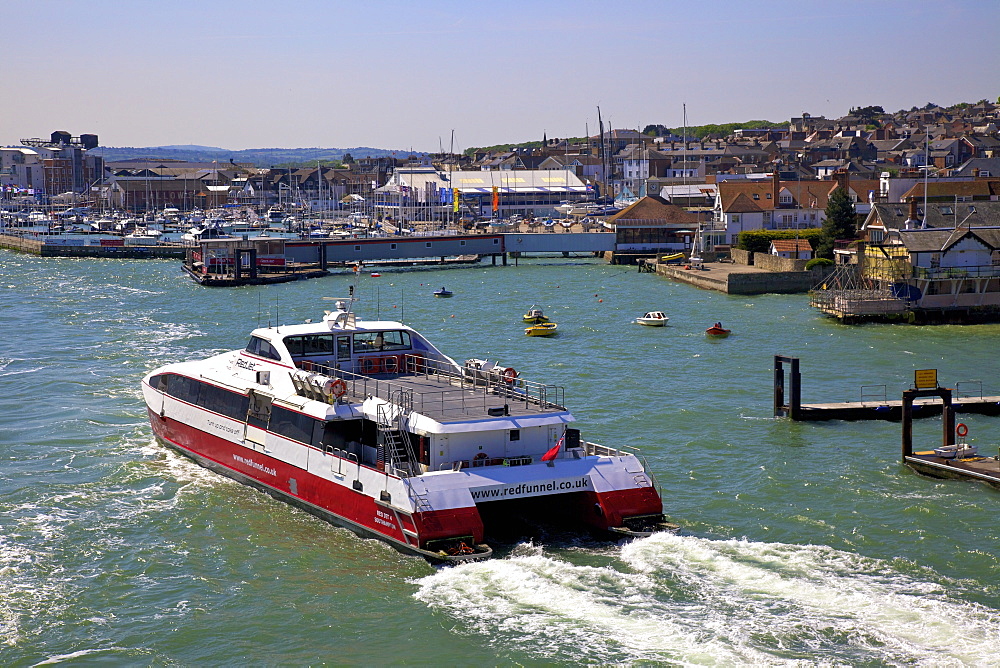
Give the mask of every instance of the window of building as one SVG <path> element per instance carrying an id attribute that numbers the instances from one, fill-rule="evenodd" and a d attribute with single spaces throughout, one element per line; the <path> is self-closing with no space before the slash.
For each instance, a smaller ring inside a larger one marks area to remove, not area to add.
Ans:
<path id="1" fill-rule="evenodd" d="M 779 197 L 779 204 L 791 204 L 793 200 L 791 194 L 781 194 Z"/>

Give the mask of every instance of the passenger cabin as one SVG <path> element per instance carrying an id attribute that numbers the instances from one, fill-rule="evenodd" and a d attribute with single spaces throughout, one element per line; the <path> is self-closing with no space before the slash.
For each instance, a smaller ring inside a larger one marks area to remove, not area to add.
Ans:
<path id="1" fill-rule="evenodd" d="M 579 433 L 565 428 L 574 419 L 564 407 L 564 389 L 500 375 L 474 375 L 441 352 L 415 330 L 394 321 L 359 321 L 342 310 L 327 315 L 322 322 L 255 329 L 246 348 L 237 354 L 248 362 L 260 360 L 287 367 L 297 395 L 324 402 L 298 408 L 303 425 L 294 429 L 296 440 L 375 468 L 393 467 L 399 472 L 414 474 L 491 466 L 514 466 L 536 462 L 562 438 L 576 444 Z M 339 395 L 325 394 L 322 386 L 332 387 L 341 382 Z M 286 403 L 275 397 L 275 405 Z M 312 428 L 303 423 L 316 421 Z"/>

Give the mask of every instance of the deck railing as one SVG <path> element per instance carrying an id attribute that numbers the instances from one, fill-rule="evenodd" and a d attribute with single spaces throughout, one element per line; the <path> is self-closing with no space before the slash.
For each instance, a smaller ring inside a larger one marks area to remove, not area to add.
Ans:
<path id="1" fill-rule="evenodd" d="M 346 393 L 353 397 L 376 397 L 390 402 L 393 392 L 401 389 L 412 390 L 413 386 L 399 381 L 405 377 L 420 378 L 448 388 L 437 391 L 428 391 L 422 388 L 414 391 L 413 410 L 420 413 L 487 413 L 494 416 L 509 414 L 511 405 L 533 406 L 544 409 L 565 410 L 564 387 L 542 384 L 503 374 L 456 367 L 449 363 L 428 359 L 418 355 L 407 354 L 397 372 L 368 375 L 358 374 L 327 365 L 312 364 L 309 372 L 331 379 L 340 379 L 346 384 Z M 300 395 L 317 398 L 316 384 L 295 383 Z"/>

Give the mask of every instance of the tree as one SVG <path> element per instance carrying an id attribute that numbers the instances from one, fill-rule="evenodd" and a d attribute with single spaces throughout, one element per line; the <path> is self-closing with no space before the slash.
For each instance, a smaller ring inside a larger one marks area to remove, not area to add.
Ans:
<path id="1" fill-rule="evenodd" d="M 352 155 L 348 152 L 349 153 L 345 153 L 342 159 L 342 163 L 345 164 L 350 164 L 355 162 L 355 161 Z"/>
<path id="2" fill-rule="evenodd" d="M 854 205 L 846 191 L 841 187 L 837 187 L 830 196 L 825 211 L 826 218 L 822 226 L 822 234 L 816 249 L 816 255 L 820 257 L 833 258 L 834 241 L 842 239 L 853 239 L 856 234 L 856 217 Z"/>
<path id="3" fill-rule="evenodd" d="M 886 114 L 882 106 L 868 106 L 866 107 L 852 108 L 849 110 L 849 114 L 855 116 L 864 123 L 878 126 L 879 122 L 878 119 L 880 116 Z"/>

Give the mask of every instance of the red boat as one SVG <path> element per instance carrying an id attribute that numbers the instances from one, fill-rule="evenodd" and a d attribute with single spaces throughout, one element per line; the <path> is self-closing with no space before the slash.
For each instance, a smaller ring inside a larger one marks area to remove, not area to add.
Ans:
<path id="1" fill-rule="evenodd" d="M 727 337 L 731 333 L 731 329 L 726 329 L 722 327 L 721 323 L 716 323 L 711 327 L 706 330 L 706 335 L 710 337 L 722 338 Z"/>

